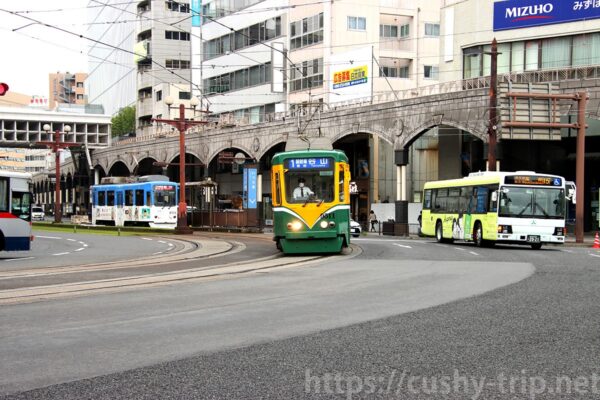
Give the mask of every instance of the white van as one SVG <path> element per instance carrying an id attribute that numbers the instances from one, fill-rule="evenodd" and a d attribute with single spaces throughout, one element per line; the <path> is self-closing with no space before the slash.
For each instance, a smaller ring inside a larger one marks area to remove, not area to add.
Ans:
<path id="1" fill-rule="evenodd" d="M 43 208 L 39 206 L 32 206 L 32 221 L 44 221 L 45 217 L 45 214 Z"/>

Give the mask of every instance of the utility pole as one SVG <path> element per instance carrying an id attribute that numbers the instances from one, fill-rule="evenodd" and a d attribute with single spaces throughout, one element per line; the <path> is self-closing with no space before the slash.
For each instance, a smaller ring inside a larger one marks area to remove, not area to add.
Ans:
<path id="1" fill-rule="evenodd" d="M 54 206 L 54 223 L 62 223 L 61 191 L 60 182 L 60 150 L 71 147 L 80 146 L 80 144 L 74 143 L 60 142 L 60 130 L 56 129 L 54 133 L 54 141 L 40 141 L 35 143 L 49 147 L 55 154 L 55 195 L 56 197 Z M 70 126 L 66 125 L 63 127 L 65 134 L 71 131 Z M 51 131 L 50 125 L 46 124 L 42 128 L 47 132 Z"/>
<path id="2" fill-rule="evenodd" d="M 490 56 L 491 54 L 491 69 L 489 98 L 489 110 L 488 133 L 488 171 L 496 171 L 496 155 L 497 133 L 497 59 L 498 55 L 496 38 L 494 38 L 492 42 Z"/>
<path id="3" fill-rule="evenodd" d="M 588 94 L 585 92 L 581 92 L 576 95 L 576 99 L 578 102 L 578 129 L 576 153 L 576 223 L 575 227 L 576 241 L 578 243 L 584 243 L 584 200 L 585 168 L 585 144 L 586 122 L 585 113 L 587 104 Z"/>

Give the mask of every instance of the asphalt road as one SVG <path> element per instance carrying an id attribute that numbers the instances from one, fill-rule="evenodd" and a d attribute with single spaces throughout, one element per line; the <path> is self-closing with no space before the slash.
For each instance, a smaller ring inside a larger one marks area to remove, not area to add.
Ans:
<path id="1" fill-rule="evenodd" d="M 0 393 L 9 393 L 8 398 L 38 399 L 191 398 L 516 398 L 597 398 L 599 368 L 599 322 L 600 253 L 580 248 L 548 248 L 539 252 L 517 247 L 477 249 L 469 245 L 440 245 L 427 241 L 403 241 L 375 238 L 354 241 L 364 250 L 360 256 L 336 263 L 274 271 L 233 279 L 181 284 L 138 291 L 1 307 L 0 352 Z"/>

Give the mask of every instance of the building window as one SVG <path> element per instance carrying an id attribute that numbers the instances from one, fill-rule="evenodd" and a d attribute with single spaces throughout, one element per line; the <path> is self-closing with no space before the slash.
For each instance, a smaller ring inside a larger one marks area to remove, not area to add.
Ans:
<path id="1" fill-rule="evenodd" d="M 165 31 L 165 39 L 174 40 L 190 41 L 190 34 L 189 32 L 171 31 Z"/>
<path id="2" fill-rule="evenodd" d="M 191 93 L 189 92 L 188 92 L 183 91 L 179 92 L 179 99 L 182 100 L 190 100 L 191 98 Z"/>
<path id="3" fill-rule="evenodd" d="M 389 78 L 393 78 L 398 77 L 398 69 L 395 67 L 391 67 L 384 66 L 380 67 L 380 76 L 384 76 Z"/>
<path id="4" fill-rule="evenodd" d="M 204 61 L 213 58 L 229 53 L 231 51 L 243 49 L 252 45 L 265 42 L 281 36 L 281 17 L 276 17 L 220 37 L 208 41 L 203 44 Z"/>
<path id="5" fill-rule="evenodd" d="M 171 69 L 189 69 L 190 67 L 190 61 L 188 60 L 171 60 L 167 59 L 165 63 L 166 68 Z"/>
<path id="6" fill-rule="evenodd" d="M 380 25 L 380 37 L 389 38 L 397 38 L 398 36 L 398 26 L 396 25 L 382 25 L 384 24 Z"/>
<path id="7" fill-rule="evenodd" d="M 77 100 L 82 100 L 84 99 L 84 95 L 82 94 L 77 94 Z"/>
<path id="8" fill-rule="evenodd" d="M 271 63 L 267 63 L 262 65 L 258 65 L 207 79 L 204 80 L 203 87 L 208 89 L 208 94 L 215 94 L 229 92 L 229 91 L 242 89 L 253 86 L 269 83 L 272 81 L 272 76 Z"/>
<path id="9" fill-rule="evenodd" d="M 323 42 L 323 27 L 324 23 L 323 18 L 323 13 L 306 18 L 300 21 L 295 21 L 290 24 L 290 47 L 292 50 Z"/>
<path id="10" fill-rule="evenodd" d="M 347 24 L 348 30 L 359 30 L 363 31 L 366 30 L 366 18 L 364 17 L 360 17 L 348 16 L 347 19 Z"/>
<path id="11" fill-rule="evenodd" d="M 77 82 L 76 84 L 77 88 L 82 88 L 84 87 L 84 83 L 82 82 Z"/>
<path id="12" fill-rule="evenodd" d="M 158 90 L 160 91 L 156 91 L 156 101 L 158 102 L 162 100 L 162 90 Z"/>
<path id="13" fill-rule="evenodd" d="M 404 66 L 399 68 L 399 78 L 409 79 L 409 66 Z"/>
<path id="14" fill-rule="evenodd" d="M 410 26 L 409 24 L 405 24 L 400 26 L 400 37 L 403 38 L 408 38 L 410 34 Z"/>
<path id="15" fill-rule="evenodd" d="M 185 3 L 181 3 L 174 1 L 166 1 L 165 4 L 166 5 L 166 9 L 171 11 L 185 13 L 189 13 L 190 11 L 189 4 Z"/>
<path id="16" fill-rule="evenodd" d="M 437 66 L 429 66 L 425 65 L 424 68 L 424 78 L 426 79 L 430 79 L 437 80 L 439 75 L 439 70 Z"/>
<path id="17" fill-rule="evenodd" d="M 321 86 L 323 85 L 323 58 L 306 61 L 299 64 L 291 65 L 290 70 L 290 91 L 293 92 Z"/>
<path id="18" fill-rule="evenodd" d="M 436 37 L 440 35 L 440 26 L 439 24 L 425 23 L 425 36 L 432 36 Z"/>

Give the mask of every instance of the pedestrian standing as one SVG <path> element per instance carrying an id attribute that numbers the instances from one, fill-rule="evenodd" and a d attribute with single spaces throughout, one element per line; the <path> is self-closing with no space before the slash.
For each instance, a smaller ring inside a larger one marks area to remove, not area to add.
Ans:
<path id="1" fill-rule="evenodd" d="M 369 220 L 371 227 L 371 232 L 375 232 L 375 224 L 378 222 L 377 219 L 376 215 L 373 210 L 371 210 L 369 216 Z"/>

